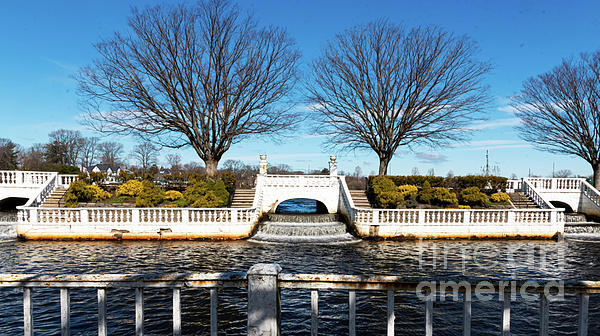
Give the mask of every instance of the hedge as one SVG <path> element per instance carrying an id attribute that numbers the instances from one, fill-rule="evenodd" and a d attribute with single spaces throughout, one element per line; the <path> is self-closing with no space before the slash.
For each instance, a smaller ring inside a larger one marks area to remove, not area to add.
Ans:
<path id="1" fill-rule="evenodd" d="M 392 176 L 386 175 L 386 177 L 393 181 L 396 186 L 411 185 L 422 187 L 425 181 L 427 181 L 431 187 L 441 187 L 453 189 L 464 189 L 470 187 L 477 187 L 481 190 L 489 190 L 487 189 L 504 191 L 506 187 L 507 178 L 498 176 L 481 176 L 473 175 L 449 177 L 415 175 L 409 176 Z M 373 179 L 379 176 L 369 176 L 369 185 L 373 185 Z"/>

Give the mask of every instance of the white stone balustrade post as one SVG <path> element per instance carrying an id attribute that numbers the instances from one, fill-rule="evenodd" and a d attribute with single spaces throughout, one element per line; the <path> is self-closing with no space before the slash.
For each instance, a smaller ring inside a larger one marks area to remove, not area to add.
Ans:
<path id="1" fill-rule="evenodd" d="M 231 224 L 234 225 L 239 224 L 238 219 L 238 210 L 236 209 L 231 209 Z"/>
<path id="2" fill-rule="evenodd" d="M 514 210 L 509 210 L 507 216 L 507 220 L 508 224 L 514 225 L 516 222 L 516 214 Z"/>
<path id="3" fill-rule="evenodd" d="M 336 156 L 335 155 L 331 155 L 330 157 L 329 166 L 329 175 L 332 176 L 336 176 L 338 175 L 337 168 Z"/>
<path id="4" fill-rule="evenodd" d="M 80 220 L 82 224 L 85 224 L 89 223 L 89 214 L 88 209 L 82 208 L 80 211 Z"/>
<path id="5" fill-rule="evenodd" d="M 247 273 L 248 289 L 248 329 L 247 334 L 253 336 L 280 336 L 280 297 L 278 285 L 278 275 L 281 271 L 281 267 L 276 264 L 256 264 L 249 269 Z"/>
<path id="6" fill-rule="evenodd" d="M 463 214 L 464 215 L 463 219 L 463 223 L 465 226 L 469 226 L 471 222 L 471 211 L 469 210 L 465 210 Z"/>
<path id="7" fill-rule="evenodd" d="M 259 174 L 265 176 L 263 175 L 267 175 L 267 166 L 268 168 L 267 156 L 266 154 L 262 154 L 258 157 L 260 157 L 259 166 Z"/>
<path id="8" fill-rule="evenodd" d="M 135 224 L 141 224 L 141 216 L 140 211 L 142 210 L 138 208 L 134 208 L 133 210 L 132 208 L 132 223 Z"/>

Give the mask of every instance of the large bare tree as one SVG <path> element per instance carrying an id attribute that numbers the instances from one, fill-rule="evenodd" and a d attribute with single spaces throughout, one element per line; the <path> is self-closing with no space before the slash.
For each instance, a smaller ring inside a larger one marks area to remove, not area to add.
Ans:
<path id="1" fill-rule="evenodd" d="M 159 152 L 159 148 L 152 143 L 147 141 L 145 141 L 140 143 L 133 149 L 132 154 L 134 158 L 141 166 L 143 171 L 146 172 L 148 171 L 148 168 L 157 162 Z"/>
<path id="2" fill-rule="evenodd" d="M 319 131 L 329 136 L 328 142 L 349 149 L 371 149 L 380 157 L 379 174 L 386 174 L 389 163 L 399 146 L 429 145 L 434 147 L 453 141 L 466 140 L 469 123 L 479 118 L 479 114 L 488 102 L 487 87 L 481 82 L 490 68 L 489 63 L 475 59 L 478 48 L 469 38 L 456 36 L 439 28 L 430 26 L 407 29 L 386 21 L 377 21 L 364 25 L 358 25 L 339 34 L 325 46 L 322 56 L 312 63 L 312 77 L 308 85 L 308 97 L 310 105 L 317 113 L 324 127 Z"/>
<path id="3" fill-rule="evenodd" d="M 205 0 L 195 6 L 181 5 L 134 10 L 129 22 L 129 31 L 115 34 L 112 38 L 97 44 L 96 48 L 100 56 L 93 64 L 82 69 L 78 77 L 79 87 L 85 106 L 89 109 L 88 120 L 99 131 L 133 134 L 171 148 L 191 146 L 205 163 L 208 175 L 214 176 L 217 172 L 218 162 L 231 145 L 251 135 L 267 136 L 289 128 L 298 121 L 299 116 L 291 111 L 290 93 L 297 80 L 297 63 L 300 56 L 294 42 L 284 30 L 274 27 L 260 28 L 252 17 L 244 15 L 230 2 L 222 0 Z"/>
<path id="4" fill-rule="evenodd" d="M 517 127 L 522 138 L 531 143 L 538 149 L 554 153 L 578 156 L 588 162 L 593 170 L 595 187 L 600 187 L 600 51 L 590 54 L 583 54 L 578 58 L 565 60 L 558 66 L 548 72 L 526 80 L 520 93 L 513 97 L 513 106 L 517 111 L 516 115 L 521 119 L 521 125 Z"/>
<path id="5" fill-rule="evenodd" d="M 100 154 L 101 162 L 105 164 L 110 164 L 108 165 L 114 166 L 122 163 L 121 160 L 121 156 L 123 152 L 123 145 L 119 143 L 111 141 L 106 142 L 98 144 L 98 150 Z"/>
<path id="6" fill-rule="evenodd" d="M 58 164 L 64 164 L 74 166 L 76 166 L 80 156 L 82 140 L 83 139 L 79 131 L 60 129 L 49 133 L 49 142 L 46 146 L 46 159 L 49 163 Z"/>
<path id="7" fill-rule="evenodd" d="M 86 168 L 91 166 L 97 158 L 99 150 L 98 148 L 99 138 L 95 137 L 88 137 L 80 139 L 80 160 L 82 167 Z"/>

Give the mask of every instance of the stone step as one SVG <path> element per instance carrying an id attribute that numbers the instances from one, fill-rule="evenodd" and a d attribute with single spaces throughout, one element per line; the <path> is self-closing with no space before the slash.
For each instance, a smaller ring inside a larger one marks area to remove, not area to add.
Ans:
<path id="1" fill-rule="evenodd" d="M 354 203 L 355 206 L 362 208 L 370 208 L 372 207 L 368 199 L 365 191 L 363 190 L 350 190 L 350 194 Z"/>
<path id="2" fill-rule="evenodd" d="M 231 203 L 228 207 L 235 208 L 248 208 L 252 206 L 254 199 L 255 193 L 255 189 L 235 189 Z"/>

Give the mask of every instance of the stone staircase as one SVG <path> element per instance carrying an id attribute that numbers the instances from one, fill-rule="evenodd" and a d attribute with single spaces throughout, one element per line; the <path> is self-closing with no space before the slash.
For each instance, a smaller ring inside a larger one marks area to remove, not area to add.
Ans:
<path id="1" fill-rule="evenodd" d="M 233 198 L 230 205 L 230 208 L 252 208 L 255 193 L 255 189 L 236 189 L 234 192 Z"/>
<path id="2" fill-rule="evenodd" d="M 60 188 L 56 188 L 45 200 L 41 206 L 43 208 L 53 208 L 64 207 L 64 195 L 66 194 L 67 190 L 68 189 Z"/>
<path id="3" fill-rule="evenodd" d="M 360 208 L 373 208 L 368 200 L 366 193 L 364 190 L 350 190 L 350 193 L 355 206 L 355 207 Z"/>
<path id="4" fill-rule="evenodd" d="M 516 192 L 514 193 L 509 193 L 510 199 L 514 206 L 518 209 L 534 209 L 539 208 L 531 199 L 522 192 Z"/>

